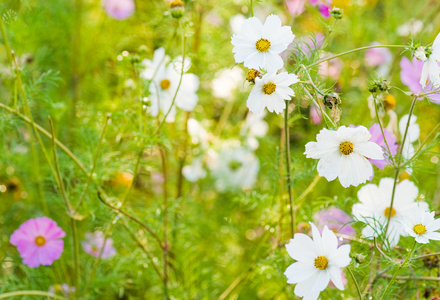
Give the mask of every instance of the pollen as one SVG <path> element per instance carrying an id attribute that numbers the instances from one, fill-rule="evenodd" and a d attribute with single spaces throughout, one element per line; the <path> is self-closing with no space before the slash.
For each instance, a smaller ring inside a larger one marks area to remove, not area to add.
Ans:
<path id="1" fill-rule="evenodd" d="M 269 49 L 271 45 L 270 41 L 266 39 L 262 38 L 258 40 L 255 45 L 256 49 L 260 52 L 267 52 Z"/>
<path id="2" fill-rule="evenodd" d="M 46 239 L 42 236 L 37 236 L 35 239 L 35 243 L 37 246 L 41 246 L 45 245 L 46 241 Z"/>
<path id="3" fill-rule="evenodd" d="M 425 226 L 421 224 L 418 224 L 414 226 L 413 229 L 416 234 L 421 235 L 425 233 L 427 231 Z"/>
<path id="4" fill-rule="evenodd" d="M 317 269 L 324 270 L 327 268 L 328 264 L 328 259 L 324 256 L 319 256 L 315 259 L 314 264 Z"/>
<path id="5" fill-rule="evenodd" d="M 390 207 L 386 207 L 384 211 L 385 218 L 386 217 L 387 217 L 387 219 L 390 214 Z M 393 208 L 391 208 L 391 217 L 394 217 L 396 214 L 396 210 Z"/>
<path id="6" fill-rule="evenodd" d="M 170 86 L 171 84 L 170 80 L 166 79 L 163 79 L 160 83 L 160 85 L 163 90 L 167 90 Z"/>
<path id="7" fill-rule="evenodd" d="M 265 84 L 264 83 L 262 90 L 264 94 L 269 95 L 275 92 L 276 88 L 276 84 L 272 82 L 270 82 Z"/>
<path id="8" fill-rule="evenodd" d="M 354 148 L 352 143 L 350 142 L 344 142 L 340 144 L 339 149 L 342 154 L 347 155 L 349 155 L 354 152 L 353 151 Z"/>

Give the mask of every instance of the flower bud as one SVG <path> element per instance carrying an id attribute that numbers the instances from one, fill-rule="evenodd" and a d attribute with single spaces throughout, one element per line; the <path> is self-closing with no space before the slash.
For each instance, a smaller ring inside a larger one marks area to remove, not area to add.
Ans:
<path id="1" fill-rule="evenodd" d="M 257 77 L 261 78 L 261 72 L 255 69 L 251 69 L 247 72 L 246 79 L 249 82 L 255 83 L 255 78 Z"/>
<path id="2" fill-rule="evenodd" d="M 182 17 L 184 14 L 185 10 L 184 6 L 184 2 L 179 0 L 175 0 L 170 2 L 170 9 L 172 17 L 177 19 Z"/>
<path id="3" fill-rule="evenodd" d="M 361 254 L 357 254 L 354 258 L 358 264 L 361 264 L 365 262 L 365 258 L 366 258 L 365 256 Z"/>
<path id="4" fill-rule="evenodd" d="M 425 47 L 420 46 L 420 47 L 417 48 L 414 53 L 414 57 L 420 61 L 424 61 L 423 62 L 427 60 L 427 56 L 425 52 Z"/>
<path id="5" fill-rule="evenodd" d="M 384 79 L 380 78 L 377 80 L 373 81 L 373 82 L 369 88 L 369 92 L 374 93 L 372 94 L 383 92 L 388 92 L 389 88 L 390 89 L 388 81 Z"/>
<path id="6" fill-rule="evenodd" d="M 342 19 L 343 14 L 343 10 L 339 9 L 341 8 L 334 7 L 329 13 L 336 19 L 338 19 L 336 20 Z"/>
<path id="7" fill-rule="evenodd" d="M 330 93 L 326 95 L 325 95 L 324 99 L 324 103 L 327 107 L 331 108 L 331 109 L 336 107 L 337 105 L 341 104 L 341 100 L 338 94 L 336 93 Z"/>

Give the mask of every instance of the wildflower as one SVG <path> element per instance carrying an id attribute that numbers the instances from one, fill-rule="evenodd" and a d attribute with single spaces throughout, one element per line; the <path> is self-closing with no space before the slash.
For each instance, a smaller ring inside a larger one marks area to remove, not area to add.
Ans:
<path id="1" fill-rule="evenodd" d="M 434 86 L 438 88 L 440 87 L 440 68 L 438 64 L 440 61 L 440 32 L 435 39 L 431 49 L 425 49 L 425 52 L 428 52 L 425 60 L 422 60 L 424 63 L 421 75 L 420 81 L 419 81 L 423 88 L 427 85 L 428 77 Z M 418 55 L 419 57 L 422 55 Z M 421 57 L 422 59 L 425 57 Z"/>
<path id="2" fill-rule="evenodd" d="M 420 61 L 415 58 L 413 58 L 411 62 L 407 57 L 402 57 L 400 64 L 401 70 L 400 75 L 402 83 L 406 85 L 412 93 L 417 94 L 423 92 L 430 92 L 436 90 L 431 83 L 427 84 L 424 89 L 420 81 L 421 75 L 424 63 L 423 61 Z M 435 94 L 430 94 L 426 96 L 429 100 L 435 103 L 440 104 L 440 92 Z"/>
<path id="3" fill-rule="evenodd" d="M 190 182 L 194 182 L 198 181 L 198 180 L 206 177 L 206 171 L 203 167 L 203 157 L 198 157 L 193 159 L 192 163 L 183 167 L 182 172 L 183 176 Z"/>
<path id="4" fill-rule="evenodd" d="M 177 19 L 182 17 L 183 16 L 185 11 L 184 2 L 180 0 L 175 0 L 170 2 L 170 8 L 172 17 Z"/>
<path id="5" fill-rule="evenodd" d="M 166 66 L 166 62 L 170 59 L 166 56 L 163 48 L 160 48 L 155 51 L 152 61 L 146 60 L 143 62 L 146 68 L 141 74 L 141 77 L 151 81 L 149 88 L 151 104 L 151 109 L 150 113 L 153 117 L 158 115 L 161 109 L 164 115 L 168 114 L 166 121 L 173 122 L 176 114 L 176 106 L 181 109 L 187 111 L 192 111 L 198 102 L 198 97 L 196 93 L 199 87 L 199 80 L 197 76 L 193 74 L 183 74 L 180 86 L 179 85 L 181 76 L 182 64 L 184 73 L 190 68 L 190 58 L 186 58 L 184 63 L 182 63 L 182 57 L 178 57 Z M 175 102 L 173 106 L 173 98 Z"/>
<path id="6" fill-rule="evenodd" d="M 264 119 L 266 112 L 264 111 L 260 114 L 255 114 L 251 112 L 247 114 L 245 122 L 242 127 L 239 134 L 246 138 L 247 145 L 250 149 L 254 150 L 258 148 L 259 144 L 257 137 L 264 137 L 268 131 L 269 127 L 267 123 Z"/>
<path id="7" fill-rule="evenodd" d="M 415 238 L 416 242 L 425 244 L 430 242 L 428 240 L 440 240 L 440 233 L 436 231 L 440 229 L 440 219 L 434 219 L 435 212 L 430 212 L 420 207 L 416 207 L 411 213 L 407 215 L 406 219 L 403 221 L 403 225 L 407 234 Z"/>
<path id="8" fill-rule="evenodd" d="M 390 248 L 398 244 L 400 237 L 406 235 L 401 222 L 412 213 L 414 209 L 418 206 L 425 210 L 429 209 L 427 202 L 415 202 L 418 195 L 418 189 L 412 181 L 404 180 L 396 184 L 393 206 L 391 209 L 390 204 L 394 182 L 393 178 L 382 178 L 378 186 L 374 184 L 369 184 L 364 186 L 358 191 L 357 195 L 360 202 L 353 205 L 352 212 L 355 218 L 361 222 L 365 223 L 367 226 L 362 230 L 362 234 L 367 238 L 376 237 L 384 233 L 384 232 L 389 215 L 391 217 L 386 235 Z"/>
<path id="9" fill-rule="evenodd" d="M 255 83 L 255 80 L 257 77 L 260 78 L 262 77 L 262 75 L 260 71 L 253 69 L 251 69 L 247 72 L 246 79 L 249 82 Z"/>
<path id="10" fill-rule="evenodd" d="M 348 128 L 342 125 L 336 132 L 323 128 L 317 136 L 317 142 L 310 142 L 305 145 L 306 149 L 305 153 L 307 158 L 319 159 L 317 168 L 319 175 L 325 177 L 328 181 L 332 181 L 338 177 L 340 182 L 343 187 L 347 187 L 351 185 L 357 186 L 370 178 L 373 173 L 373 169 L 371 164 L 366 158 L 377 159 L 383 159 L 383 152 L 380 146 L 374 143 L 369 141 L 371 135 L 365 127 L 361 126 L 354 128 Z"/>
<path id="11" fill-rule="evenodd" d="M 291 16 L 295 17 L 300 15 L 304 12 L 305 8 L 304 7 L 307 0 L 285 0 L 285 4 Z"/>
<path id="12" fill-rule="evenodd" d="M 396 138 L 392 132 L 384 128 L 383 130 L 385 137 L 385 139 L 378 123 L 374 123 L 370 128 L 369 131 L 371 135 L 370 142 L 373 142 L 381 146 L 384 152 L 383 159 L 378 160 L 372 159 L 368 159 L 368 160 L 382 170 L 386 164 L 390 164 L 391 162 L 389 159 L 389 157 L 397 153 L 398 144 L 396 142 Z M 391 154 L 388 150 L 387 144 L 384 142 L 386 138 Z"/>
<path id="13" fill-rule="evenodd" d="M 335 233 L 339 233 L 346 236 L 355 236 L 356 234 L 355 230 L 351 227 L 349 223 L 353 221 L 352 217 L 350 216 L 342 210 L 334 207 L 326 209 L 322 209 L 314 215 L 314 219 L 320 232 L 322 233 L 323 227 L 326 226 Z M 349 241 L 341 237 L 337 239 L 340 246 L 343 243 Z"/>
<path id="14" fill-rule="evenodd" d="M 282 113 L 285 107 L 285 103 L 284 100 L 289 100 L 295 95 L 293 90 L 289 86 L 299 81 L 298 77 L 294 74 L 289 74 L 286 72 L 278 73 L 280 74 L 274 72 L 265 74 L 261 79 L 256 77 L 254 86 L 252 89 L 247 101 L 247 105 L 250 111 L 257 113 L 262 113 L 266 107 L 271 112 Z"/>
<path id="15" fill-rule="evenodd" d="M 34 268 L 43 265 L 51 265 L 55 260 L 59 259 L 63 251 L 64 245 L 63 241 L 60 239 L 65 236 L 65 232 L 61 228 L 57 226 L 56 222 L 46 217 L 30 219 L 22 224 L 10 237 L 10 243 L 16 246 L 20 254 L 23 259 L 23 263 L 30 267 Z"/>
<path id="16" fill-rule="evenodd" d="M 115 19 L 119 20 L 123 20 L 131 16 L 133 13 L 135 9 L 135 4 L 133 0 L 104 0 L 104 6 L 107 14 Z"/>
<path id="17" fill-rule="evenodd" d="M 377 72 L 378 76 L 386 76 L 389 72 L 393 58 L 391 53 L 388 48 L 371 48 L 366 51 L 365 57 L 365 61 L 366 65 L 373 67 L 378 67 Z M 377 42 L 373 42 L 370 46 L 380 46 L 381 44 Z"/>
<path id="18" fill-rule="evenodd" d="M 240 86 L 243 80 L 243 70 L 238 67 L 234 67 L 231 69 L 225 69 L 218 72 L 215 77 L 212 81 L 212 86 L 213 94 L 215 97 L 224 99 L 228 101 L 232 100 L 234 95 L 234 91 Z"/>
<path id="19" fill-rule="evenodd" d="M 66 283 L 62 284 L 56 284 L 52 286 L 49 287 L 49 293 L 56 294 L 61 294 L 66 298 L 70 298 L 75 293 L 76 289 L 75 287 L 71 287 L 67 284 Z"/>
<path id="20" fill-rule="evenodd" d="M 345 245 L 338 247 L 338 241 L 335 234 L 325 225 L 321 236 L 316 226 L 310 222 L 312 229 L 313 239 L 306 235 L 301 233 L 296 233 L 286 246 L 287 251 L 290 256 L 297 261 L 288 267 L 284 273 L 288 279 L 286 283 L 293 284 L 297 284 L 294 291 L 296 295 L 308 300 L 314 300 L 318 299 L 320 292 L 324 290 L 331 280 L 338 289 L 343 290 L 344 286 L 342 280 L 341 269 L 349 264 L 351 260 L 349 256 L 350 249 L 350 245 Z"/>
<path id="21" fill-rule="evenodd" d="M 207 149 L 209 145 L 209 134 L 200 123 L 196 120 L 192 118 L 189 118 L 187 122 L 187 126 L 188 134 L 190 135 L 192 143 L 195 144 L 199 144 L 201 149 Z"/>
<path id="22" fill-rule="evenodd" d="M 263 25 L 255 16 L 244 21 L 241 28 L 242 32 L 237 35 L 233 35 L 231 42 L 234 46 L 233 51 L 235 59 L 237 63 L 244 62 L 245 67 L 256 69 L 263 69 L 269 72 L 275 72 L 283 67 L 283 61 L 280 55 L 294 39 L 290 26 L 281 26 L 281 21 L 279 17 L 275 15 L 269 15 Z"/>
<path id="23" fill-rule="evenodd" d="M 397 34 L 400 36 L 410 36 L 408 35 L 417 36 L 423 28 L 423 22 L 419 20 L 411 19 L 406 23 L 405 23 L 397 28 Z"/>
<path id="24" fill-rule="evenodd" d="M 105 237 L 102 231 L 96 231 L 93 233 L 86 233 L 86 237 L 81 243 L 83 250 L 87 253 L 95 257 L 99 257 L 102 250 L 101 258 L 103 259 L 112 257 L 117 252 L 113 246 L 113 241 L 111 238 Z"/>
<path id="25" fill-rule="evenodd" d="M 243 147 L 237 145 L 233 145 L 220 151 L 217 158 L 212 162 L 209 165 L 211 169 L 211 173 L 216 179 L 216 186 L 219 191 L 233 190 L 241 188 L 242 189 L 249 189 L 254 185 L 257 178 L 259 167 L 259 161 L 253 152 Z"/>

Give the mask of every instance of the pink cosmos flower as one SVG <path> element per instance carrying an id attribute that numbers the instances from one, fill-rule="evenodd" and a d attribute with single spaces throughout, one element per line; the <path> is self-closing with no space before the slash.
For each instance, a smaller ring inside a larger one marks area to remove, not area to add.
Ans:
<path id="1" fill-rule="evenodd" d="M 387 48 L 373 48 L 366 50 L 365 59 L 365 63 L 370 66 L 375 67 L 383 65 L 388 64 L 392 61 L 392 55 L 389 49 Z M 377 46 L 381 45 L 381 44 L 377 42 L 373 42 L 370 46 Z"/>
<path id="2" fill-rule="evenodd" d="M 416 94 L 422 92 L 429 92 L 435 90 L 431 83 L 423 89 L 421 84 L 419 83 L 424 63 L 423 61 L 420 61 L 413 57 L 412 63 L 407 57 L 402 57 L 400 64 L 401 70 L 400 74 L 402 83 L 404 83 L 412 92 Z M 429 99 L 436 104 L 440 104 L 440 93 L 432 94 L 425 96 Z"/>
<path id="3" fill-rule="evenodd" d="M 23 259 L 23 263 L 30 267 L 34 268 L 43 265 L 51 265 L 55 260 L 59 259 L 63 251 L 64 243 L 61 239 L 65 236 L 65 232 L 59 227 L 58 227 L 56 222 L 46 217 L 42 217 L 40 218 L 30 219 L 21 225 L 10 237 L 10 243 L 16 246 L 20 254 Z"/>
<path id="4" fill-rule="evenodd" d="M 324 62 L 319 65 L 319 74 L 325 76 L 327 76 L 334 80 L 338 80 L 343 67 L 343 63 L 341 59 L 337 58 Z"/>
<path id="5" fill-rule="evenodd" d="M 348 224 L 354 220 L 346 213 L 342 210 L 334 207 L 326 209 L 322 209 L 314 215 L 314 219 L 318 228 L 321 233 L 325 225 L 331 230 L 336 233 L 339 233 L 348 236 L 352 236 L 352 237 L 356 236 L 356 231 Z M 339 245 L 348 242 L 348 239 L 338 238 Z"/>
<path id="6" fill-rule="evenodd" d="M 387 159 L 390 155 L 379 125 L 377 122 L 370 127 L 369 131 L 371 135 L 370 142 L 374 142 L 383 148 L 384 154 L 384 159 L 380 160 L 368 159 L 371 163 L 377 166 L 378 168 L 383 169 L 386 164 L 391 164 L 391 160 Z M 384 128 L 384 134 L 391 152 L 391 155 L 395 155 L 397 152 L 398 145 L 396 142 L 396 138 L 392 132 Z"/>
<path id="7" fill-rule="evenodd" d="M 285 0 L 285 3 L 290 14 L 294 17 L 295 17 L 303 13 L 305 9 L 304 8 L 305 4 L 307 0 Z"/>
<path id="8" fill-rule="evenodd" d="M 321 124 L 322 120 L 322 114 L 320 110 L 315 105 L 311 105 L 310 108 L 310 120 L 312 124 Z M 323 110 L 324 110 L 324 107 L 321 103 L 320 105 Z"/>
<path id="9" fill-rule="evenodd" d="M 82 241 L 81 245 L 82 245 L 84 251 L 89 254 L 93 256 L 98 257 L 103 246 L 104 248 L 101 257 L 103 259 L 112 257 L 117 252 L 113 246 L 113 240 L 110 238 L 105 239 L 105 237 L 102 231 L 97 231 L 93 233 L 86 233 L 86 239 Z M 104 244 L 105 241 L 105 246 Z"/>
<path id="10" fill-rule="evenodd" d="M 331 6 L 325 4 L 322 4 L 318 5 L 318 10 L 320 11 L 321 15 L 325 17 L 325 18 L 329 18 L 330 16 L 330 14 Z"/>
<path id="11" fill-rule="evenodd" d="M 115 19 L 119 20 L 123 20 L 127 18 L 132 15 L 135 9 L 135 4 L 133 0 L 104 0 L 104 6 L 107 14 Z"/>

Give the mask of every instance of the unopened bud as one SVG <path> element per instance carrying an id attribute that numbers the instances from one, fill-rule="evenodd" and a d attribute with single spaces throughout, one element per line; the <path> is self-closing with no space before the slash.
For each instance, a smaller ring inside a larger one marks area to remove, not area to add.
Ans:
<path id="1" fill-rule="evenodd" d="M 342 19 L 343 14 L 343 10 L 339 9 L 341 8 L 334 7 L 329 13 L 336 19 Z"/>
<path id="2" fill-rule="evenodd" d="M 247 72 L 246 79 L 249 82 L 251 82 L 255 83 L 256 76 L 257 77 L 261 78 L 261 72 L 255 69 L 251 69 Z"/>
<path id="3" fill-rule="evenodd" d="M 388 92 L 388 91 L 390 88 L 388 81 L 384 79 L 380 78 L 377 80 L 373 81 L 369 88 L 369 92 L 373 93 Z"/>
<path id="4" fill-rule="evenodd" d="M 358 264 L 363 264 L 361 263 L 365 262 L 365 258 L 366 258 L 365 256 L 361 254 L 357 254 L 354 258 Z"/>
<path id="5" fill-rule="evenodd" d="M 179 0 L 175 0 L 170 2 L 170 9 L 172 17 L 177 19 L 182 17 L 184 14 L 185 10 L 184 6 L 184 2 Z"/>
<path id="6" fill-rule="evenodd" d="M 427 48 L 421 46 L 417 48 L 414 53 L 414 57 L 418 60 L 423 62 L 427 60 L 427 56 L 425 51 L 426 49 Z"/>
<path id="7" fill-rule="evenodd" d="M 337 105 L 341 104 L 341 100 L 338 94 L 336 93 L 330 93 L 326 95 L 325 95 L 324 99 L 324 103 L 327 107 L 332 109 L 336 107 Z"/>

